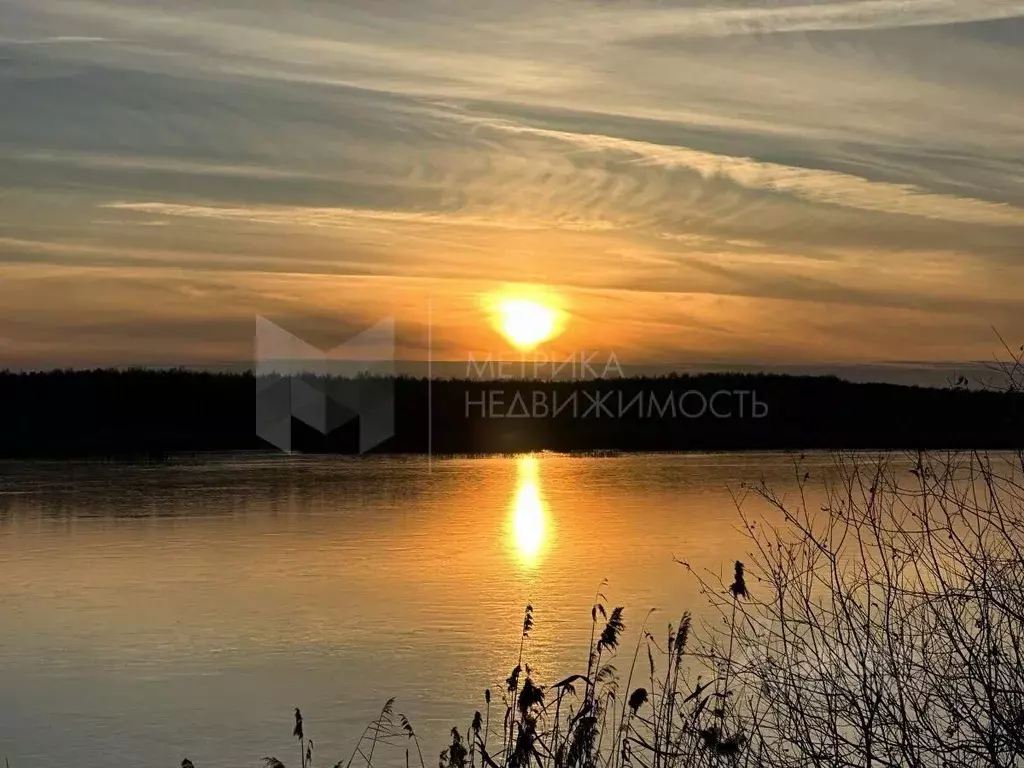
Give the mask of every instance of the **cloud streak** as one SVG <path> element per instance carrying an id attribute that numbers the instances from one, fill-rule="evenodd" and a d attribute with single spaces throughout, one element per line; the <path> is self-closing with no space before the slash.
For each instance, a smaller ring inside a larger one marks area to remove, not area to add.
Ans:
<path id="1" fill-rule="evenodd" d="M 915 185 L 880 182 L 829 170 L 797 167 L 759 161 L 753 158 L 718 155 L 682 147 L 660 145 L 597 134 L 583 134 L 532 127 L 499 119 L 466 117 L 474 125 L 516 134 L 525 134 L 558 140 L 585 151 L 622 153 L 642 163 L 666 168 L 683 167 L 696 171 L 706 178 L 724 176 L 745 187 L 793 194 L 809 201 L 857 208 L 868 211 L 937 218 L 956 222 L 999 225 L 1024 225 L 1024 210 L 1007 204 L 932 193 Z"/>
<path id="2" fill-rule="evenodd" d="M 978 0 L 969 3 L 951 0 L 861 0 L 850 2 L 826 2 L 731 8 L 691 6 L 672 8 L 658 8 L 640 12 L 633 6 L 617 10 L 600 9 L 589 15 L 594 21 L 588 33 L 596 33 L 606 40 L 640 37 L 722 37 L 739 35 L 883 29 L 960 24 L 1015 18 L 1024 15 L 1024 3 L 1019 0 Z"/>

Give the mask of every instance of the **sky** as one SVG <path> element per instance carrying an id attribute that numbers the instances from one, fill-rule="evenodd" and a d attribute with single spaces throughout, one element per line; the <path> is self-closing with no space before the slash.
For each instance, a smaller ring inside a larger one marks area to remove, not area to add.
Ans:
<path id="1" fill-rule="evenodd" d="M 564 330 L 545 353 L 556 356 L 601 349 L 627 365 L 941 370 L 998 354 L 996 330 L 1017 346 L 1024 330 L 1024 0 L 739 0 L 291 0 L 0 0 L 0 366 L 213 365 L 251 360 L 257 314 L 327 348 L 389 316 L 397 322 L 401 357 L 456 360 L 508 350 L 487 313 L 496 297 L 530 296 L 564 312 Z"/>

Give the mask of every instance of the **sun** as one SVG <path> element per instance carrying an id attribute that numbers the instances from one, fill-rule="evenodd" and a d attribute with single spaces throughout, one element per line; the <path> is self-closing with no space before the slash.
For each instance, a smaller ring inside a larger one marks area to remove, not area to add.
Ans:
<path id="1" fill-rule="evenodd" d="M 559 311 L 534 300 L 523 298 L 506 298 L 499 301 L 496 308 L 500 331 L 514 346 L 522 350 L 529 350 L 557 334 L 559 322 Z"/>

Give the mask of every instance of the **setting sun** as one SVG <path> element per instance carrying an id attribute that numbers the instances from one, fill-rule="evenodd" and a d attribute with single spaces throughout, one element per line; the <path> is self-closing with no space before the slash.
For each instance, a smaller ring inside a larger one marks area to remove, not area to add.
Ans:
<path id="1" fill-rule="evenodd" d="M 559 315 L 558 311 L 534 300 L 519 298 L 503 299 L 498 305 L 497 310 L 501 331 L 510 342 L 519 349 L 530 349 L 556 335 Z"/>

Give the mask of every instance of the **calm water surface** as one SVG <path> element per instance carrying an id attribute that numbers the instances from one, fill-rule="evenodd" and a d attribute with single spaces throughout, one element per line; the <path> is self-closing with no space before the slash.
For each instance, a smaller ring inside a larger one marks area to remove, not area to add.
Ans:
<path id="1" fill-rule="evenodd" d="M 268 753 L 297 764 L 297 747 L 290 738 L 292 707 L 302 707 L 320 766 L 347 759 L 364 725 L 391 695 L 421 733 L 426 763 L 432 766 L 452 724 L 465 729 L 487 686 L 499 691 L 517 656 L 523 606 L 534 603 L 536 624 L 526 654 L 538 682 L 550 683 L 585 666 L 590 606 L 602 578 L 610 605 L 624 604 L 633 639 L 647 610 L 654 606 L 657 635 L 685 609 L 702 609 L 693 581 L 672 557 L 725 573 L 746 552 L 730 490 L 763 477 L 782 488 L 795 488 L 794 457 L 776 454 L 649 455 L 591 458 L 547 455 L 439 460 L 395 458 L 228 457 L 150 465 L 42 463 L 0 463 L 0 753 L 15 768 L 177 766 L 186 755 L 200 768 L 256 765 Z M 802 466 L 824 472 L 832 460 L 812 455 Z M 404 765 L 404 750 L 384 757 Z"/>

